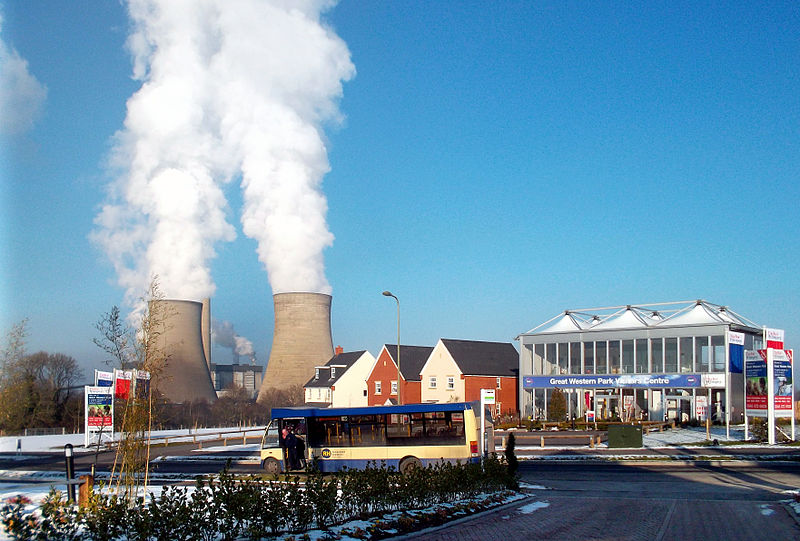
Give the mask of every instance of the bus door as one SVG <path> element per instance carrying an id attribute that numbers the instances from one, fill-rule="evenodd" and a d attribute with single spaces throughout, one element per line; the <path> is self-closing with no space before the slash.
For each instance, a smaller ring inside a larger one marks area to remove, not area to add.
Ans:
<path id="1" fill-rule="evenodd" d="M 295 436 L 298 443 L 296 447 L 299 463 L 294 465 L 297 468 L 305 468 L 307 455 L 306 442 L 306 424 L 304 418 L 288 418 L 286 419 L 273 419 L 268 426 L 262 439 L 261 458 L 262 467 L 269 473 L 277 473 L 289 471 L 291 465 L 287 463 L 289 456 L 284 442 L 283 429 L 291 429 Z"/>

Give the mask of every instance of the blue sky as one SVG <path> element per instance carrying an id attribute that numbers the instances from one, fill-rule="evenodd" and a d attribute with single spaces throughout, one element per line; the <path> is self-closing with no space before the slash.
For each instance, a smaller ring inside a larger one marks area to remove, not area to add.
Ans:
<path id="1" fill-rule="evenodd" d="M 508 341 L 565 309 L 697 299 L 726 305 L 759 324 L 785 329 L 790 348 L 800 333 L 800 301 L 797 212 L 800 180 L 800 9 L 794 2 L 710 4 L 681 3 L 463 2 L 372 2 L 344 0 L 322 17 L 347 46 L 357 74 L 345 83 L 338 105 L 343 121 L 324 124 L 330 172 L 323 179 L 328 228 L 336 239 L 324 252 L 326 277 L 333 291 L 332 338 L 347 350 L 367 349 L 376 355 L 382 343 L 396 341 L 395 304 L 379 293 L 388 288 L 400 298 L 402 343 L 432 346 L 439 337 Z M 122 305 L 124 292 L 105 253 L 89 240 L 109 182 L 108 161 L 114 135 L 126 119 L 126 102 L 139 88 L 125 43 L 130 27 L 125 5 L 112 2 L 0 1 L 3 46 L 27 61 L 27 70 L 47 91 L 31 129 L 2 134 L 0 211 L 0 330 L 29 317 L 29 349 L 68 353 L 90 367 L 103 360 L 92 340 L 96 321 L 114 305 Z M 227 220 L 237 231 L 236 241 L 215 243 L 213 315 L 253 342 L 259 362 L 266 362 L 272 334 L 272 291 L 254 241 L 241 232 L 242 193 L 236 179 L 224 186 Z M 230 352 L 216 347 L 215 362 L 230 362 Z"/>

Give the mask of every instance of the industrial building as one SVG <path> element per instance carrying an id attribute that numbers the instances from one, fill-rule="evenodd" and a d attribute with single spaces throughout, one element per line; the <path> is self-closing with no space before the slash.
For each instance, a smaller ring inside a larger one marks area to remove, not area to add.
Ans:
<path id="1" fill-rule="evenodd" d="M 260 365 L 250 364 L 220 364 L 210 363 L 210 369 L 211 375 L 217 397 L 223 397 L 229 388 L 238 387 L 244 389 L 252 400 L 256 398 L 260 389 L 263 379 L 264 367 Z"/>
<path id="2" fill-rule="evenodd" d="M 721 422 L 741 422 L 743 418 L 744 394 L 742 367 L 743 350 L 761 349 L 764 343 L 764 328 L 726 307 L 701 300 L 568 310 L 520 335 L 519 380 L 520 411 L 523 418 L 546 419 L 551 396 L 556 388 L 566 392 L 569 418 L 581 418 L 589 411 L 598 419 L 688 420 L 709 418 Z"/>

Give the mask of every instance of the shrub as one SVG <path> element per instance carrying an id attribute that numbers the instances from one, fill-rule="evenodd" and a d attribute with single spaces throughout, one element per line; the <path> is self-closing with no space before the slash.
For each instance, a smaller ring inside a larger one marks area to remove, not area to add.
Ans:
<path id="1" fill-rule="evenodd" d="M 323 475 L 317 471 L 310 473 L 303 484 L 299 478 L 263 480 L 254 476 L 237 478 L 226 471 L 206 482 L 199 477 L 193 491 L 183 487 L 165 487 L 159 495 L 131 500 L 97 491 L 92 494 L 87 507 L 82 510 L 65 502 L 60 492 L 51 492 L 38 510 L 29 500 L 19 497 L 0 505 L 0 522 L 12 539 L 97 540 L 156 541 L 176 539 L 225 540 L 260 539 L 283 532 L 303 532 L 314 526 L 324 529 L 335 523 L 390 511 L 426 507 L 434 504 L 472 497 L 483 492 L 493 492 L 516 485 L 515 473 L 509 468 L 513 451 L 513 435 L 505 462 L 493 454 L 479 464 L 444 463 L 415 469 L 402 475 L 393 468 L 371 464 L 363 470 L 349 470 L 333 475 Z"/>

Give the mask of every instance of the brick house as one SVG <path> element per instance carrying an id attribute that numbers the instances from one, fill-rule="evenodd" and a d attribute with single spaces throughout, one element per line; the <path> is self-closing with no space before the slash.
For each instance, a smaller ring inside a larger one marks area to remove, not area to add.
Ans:
<path id="1" fill-rule="evenodd" d="M 455 402 L 480 400 L 480 389 L 496 389 L 495 414 L 518 414 L 518 386 L 519 354 L 513 344 L 507 343 L 463 340 L 440 339 L 420 370 L 421 402 Z"/>
<path id="2" fill-rule="evenodd" d="M 368 405 L 397 404 L 397 381 L 398 377 L 396 360 L 397 356 L 397 345 L 387 345 L 383 346 L 371 372 L 367 377 Z M 420 370 L 434 348 L 425 346 L 409 346 L 400 344 L 400 388 L 402 404 L 421 403 L 421 395 Z"/>

